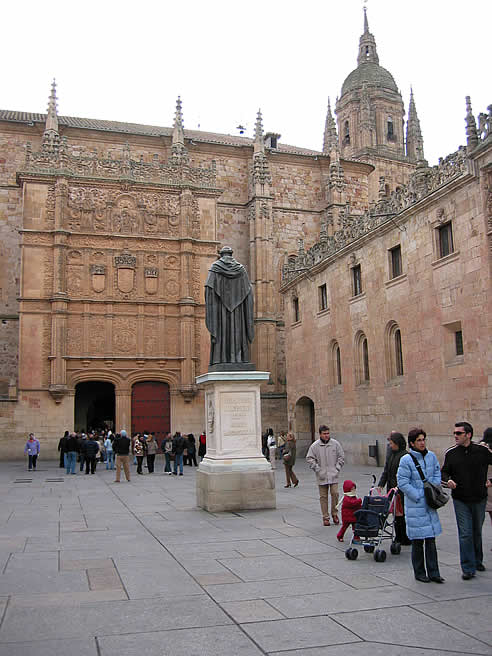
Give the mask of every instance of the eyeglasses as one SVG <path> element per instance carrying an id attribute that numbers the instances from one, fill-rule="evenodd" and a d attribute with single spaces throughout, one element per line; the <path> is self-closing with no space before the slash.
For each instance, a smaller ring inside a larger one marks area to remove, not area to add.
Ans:
<path id="1" fill-rule="evenodd" d="M 453 434 L 457 436 L 462 435 L 466 434 L 465 433 L 465 431 L 454 431 Z"/>

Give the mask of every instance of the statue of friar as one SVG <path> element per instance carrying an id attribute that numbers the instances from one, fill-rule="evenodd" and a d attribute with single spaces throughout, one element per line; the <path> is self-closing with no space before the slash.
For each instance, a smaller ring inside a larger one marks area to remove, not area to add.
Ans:
<path id="1" fill-rule="evenodd" d="M 232 247 L 224 246 L 219 253 L 220 257 L 210 267 L 205 285 L 206 326 L 211 335 L 210 363 L 209 371 L 218 370 L 224 371 L 229 370 L 254 369 L 254 365 L 249 360 L 249 346 L 254 337 L 253 304 L 253 291 L 245 267 L 234 259 Z"/>

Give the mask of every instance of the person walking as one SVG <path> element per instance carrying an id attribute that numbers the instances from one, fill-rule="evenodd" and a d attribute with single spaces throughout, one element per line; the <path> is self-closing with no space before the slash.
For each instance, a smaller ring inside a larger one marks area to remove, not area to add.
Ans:
<path id="1" fill-rule="evenodd" d="M 286 483 L 285 488 L 290 488 L 292 483 L 295 488 L 299 485 L 299 480 L 293 470 L 296 460 L 296 443 L 295 436 L 291 433 L 287 433 L 283 458 L 286 476 Z"/>
<path id="2" fill-rule="evenodd" d="M 66 438 L 65 447 L 65 466 L 67 475 L 71 474 L 75 475 L 78 447 L 78 442 L 77 437 L 75 432 L 73 432 Z"/>
<path id="3" fill-rule="evenodd" d="M 339 524 L 338 510 L 337 509 L 339 496 L 338 493 L 338 475 L 343 466 L 345 461 L 343 448 L 339 442 L 331 437 L 329 427 L 325 425 L 319 425 L 319 439 L 314 442 L 310 447 L 307 454 L 306 459 L 310 468 L 315 472 L 319 490 L 320 503 L 323 521 L 323 525 L 330 526 L 330 518 L 328 498 L 330 492 L 331 502 L 331 514 L 334 524 Z"/>
<path id="4" fill-rule="evenodd" d="M 406 448 L 406 442 L 402 434 L 395 431 L 392 431 L 388 438 L 389 451 L 386 458 L 385 465 L 377 486 L 382 488 L 385 484 L 387 492 L 397 487 L 397 473 L 401 458 L 407 453 Z M 394 520 L 396 541 L 403 545 L 410 545 L 411 543 L 406 533 L 406 527 L 404 513 L 404 496 L 402 491 L 398 489 L 395 501 L 395 511 Z"/>
<path id="5" fill-rule="evenodd" d="M 29 433 L 28 439 L 24 448 L 24 454 L 28 454 L 28 471 L 36 471 L 37 461 L 40 451 L 40 443 L 38 439 L 36 439 L 33 433 Z"/>
<path id="6" fill-rule="evenodd" d="M 435 454 L 426 448 L 426 432 L 421 428 L 414 428 L 408 432 L 408 444 L 410 452 L 402 457 L 397 472 L 397 479 L 398 487 L 405 494 L 405 513 L 407 533 L 409 538 L 412 542 L 412 549 L 411 556 L 415 579 L 420 582 L 428 582 L 445 583 L 440 574 L 435 539 L 442 531 L 437 511 L 428 506 L 424 491 L 424 483 L 417 468 L 420 468 L 425 478 L 430 482 L 436 485 L 441 484 L 441 473 L 438 460 Z"/>
<path id="7" fill-rule="evenodd" d="M 463 580 L 469 580 L 475 576 L 476 571 L 486 571 L 483 562 L 482 531 L 487 500 L 487 482 L 488 468 L 492 463 L 492 452 L 485 447 L 472 441 L 473 433 L 473 428 L 471 424 L 465 421 L 455 422 L 454 433 L 455 445 L 446 451 L 442 472 L 442 479 L 451 491 L 459 538 L 460 560 Z"/>
<path id="8" fill-rule="evenodd" d="M 173 474 L 176 475 L 178 474 L 178 464 L 179 466 L 179 475 L 183 477 L 183 454 L 186 447 L 186 443 L 185 440 L 179 431 L 177 431 L 173 439 L 173 447 L 172 452 L 175 458 L 174 463 L 174 467 Z"/>
<path id="9" fill-rule="evenodd" d="M 116 468 L 115 483 L 120 483 L 121 468 L 123 468 L 127 482 L 130 482 L 130 476 L 129 455 L 131 443 L 130 439 L 127 436 L 126 430 L 121 430 L 121 432 L 115 436 L 113 443 L 113 450 L 116 456 Z"/>
<path id="10" fill-rule="evenodd" d="M 164 473 L 167 473 L 168 475 L 172 475 L 171 466 L 171 461 L 173 445 L 173 440 L 170 432 L 168 432 L 165 437 L 161 444 L 161 450 L 163 451 L 165 458 L 165 462 Z"/>
<path id="11" fill-rule="evenodd" d="M 155 438 L 154 433 L 149 433 L 146 443 L 146 456 L 148 473 L 150 474 L 154 473 L 154 468 L 156 455 L 158 450 L 158 444 Z"/>
<path id="12" fill-rule="evenodd" d="M 193 463 L 195 467 L 197 466 L 196 453 L 196 444 L 194 435 L 190 433 L 187 437 L 187 462 L 190 467 Z"/>
<path id="13" fill-rule="evenodd" d="M 63 437 L 59 440 L 58 446 L 59 456 L 59 467 L 64 469 L 65 465 L 66 442 L 66 441 L 69 435 L 69 431 L 67 430 L 66 430 Z"/>
<path id="14" fill-rule="evenodd" d="M 352 480 L 346 479 L 343 484 L 343 489 L 344 495 L 341 504 L 342 525 L 337 535 L 337 539 L 340 543 L 344 541 L 344 535 L 349 526 L 352 525 L 354 533 L 353 543 L 358 543 L 359 539 L 357 535 L 355 535 L 355 526 L 357 519 L 354 513 L 362 507 L 362 500 L 357 497 L 356 485 Z"/>
<path id="15" fill-rule="evenodd" d="M 106 454 L 106 470 L 114 470 L 114 458 L 113 443 L 110 436 L 109 432 L 104 441 L 104 446 Z"/>

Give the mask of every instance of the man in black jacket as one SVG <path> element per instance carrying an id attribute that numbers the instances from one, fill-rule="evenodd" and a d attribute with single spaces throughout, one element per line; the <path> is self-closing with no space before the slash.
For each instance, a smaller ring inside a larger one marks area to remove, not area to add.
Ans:
<path id="1" fill-rule="evenodd" d="M 88 440 L 83 443 L 83 447 L 86 466 L 85 474 L 88 475 L 89 473 L 89 467 L 90 469 L 90 473 L 94 475 L 96 468 L 96 458 L 99 451 L 99 445 L 97 441 L 94 433 L 91 433 Z"/>
<path id="2" fill-rule="evenodd" d="M 468 422 L 456 422 L 454 431 L 455 445 L 446 451 L 444 464 L 442 468 L 442 479 L 452 491 L 452 495 L 458 530 L 460 550 L 460 558 L 463 580 L 468 580 L 474 577 L 476 571 L 484 571 L 482 541 L 482 526 L 484 521 L 487 492 L 486 484 L 488 467 L 492 462 L 492 453 L 485 447 L 472 442 L 473 428 Z"/>
<path id="3" fill-rule="evenodd" d="M 174 435 L 173 442 L 172 452 L 175 457 L 173 474 L 177 476 L 178 463 L 180 470 L 179 475 L 182 476 L 183 474 L 183 454 L 186 447 L 186 443 L 185 440 L 179 431 Z"/>
<path id="4" fill-rule="evenodd" d="M 120 482 L 121 468 L 122 466 L 124 470 L 126 479 L 129 483 L 130 481 L 129 454 L 131 442 L 127 435 L 126 431 L 122 430 L 119 435 L 116 436 L 113 442 L 113 450 L 116 455 L 116 475 L 115 482 Z"/>

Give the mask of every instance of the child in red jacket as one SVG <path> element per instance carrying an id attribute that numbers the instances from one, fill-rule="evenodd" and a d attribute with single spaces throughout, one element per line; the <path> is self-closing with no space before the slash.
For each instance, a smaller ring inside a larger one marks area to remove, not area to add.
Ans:
<path id="1" fill-rule="evenodd" d="M 343 542 L 343 537 L 347 529 L 350 525 L 354 528 L 356 520 L 354 512 L 362 507 L 362 500 L 357 497 L 356 484 L 350 480 L 345 480 L 343 484 L 343 489 L 344 495 L 341 504 L 341 509 L 342 525 L 337 535 L 338 541 Z M 358 540 L 358 536 L 354 536 L 354 540 Z"/>

